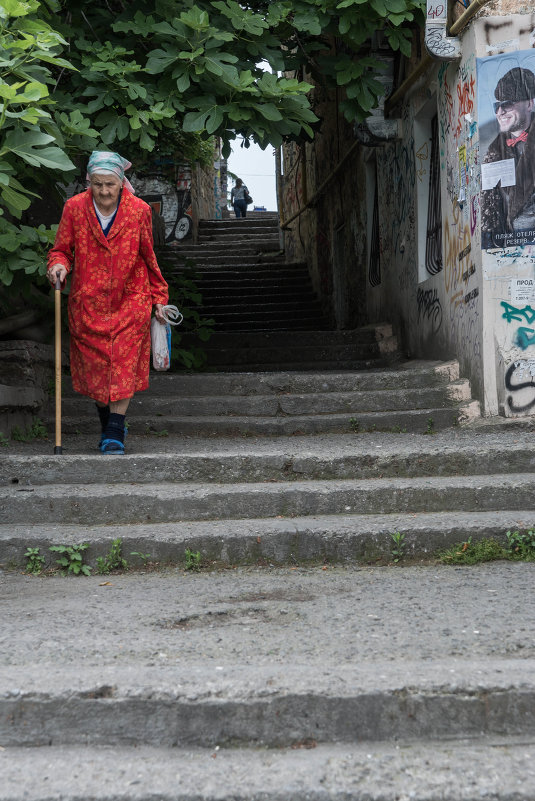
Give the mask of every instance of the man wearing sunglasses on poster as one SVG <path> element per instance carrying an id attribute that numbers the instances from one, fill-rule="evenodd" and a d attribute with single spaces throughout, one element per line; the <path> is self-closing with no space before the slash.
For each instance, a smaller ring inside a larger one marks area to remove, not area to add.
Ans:
<path id="1" fill-rule="evenodd" d="M 515 67 L 505 74 L 496 84 L 494 110 L 499 132 L 488 148 L 482 167 L 482 248 L 502 247 L 535 243 L 535 126 L 533 122 L 535 90 L 535 74 L 529 69 Z"/>

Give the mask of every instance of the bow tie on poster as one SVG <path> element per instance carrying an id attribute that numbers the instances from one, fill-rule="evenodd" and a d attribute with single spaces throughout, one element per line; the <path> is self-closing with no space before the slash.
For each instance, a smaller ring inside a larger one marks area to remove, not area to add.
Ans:
<path id="1" fill-rule="evenodd" d="M 519 136 L 515 138 L 507 139 L 506 142 L 507 146 L 511 147 L 515 146 L 518 142 L 524 142 L 526 141 L 528 137 L 528 133 L 527 131 L 523 131 Z"/>

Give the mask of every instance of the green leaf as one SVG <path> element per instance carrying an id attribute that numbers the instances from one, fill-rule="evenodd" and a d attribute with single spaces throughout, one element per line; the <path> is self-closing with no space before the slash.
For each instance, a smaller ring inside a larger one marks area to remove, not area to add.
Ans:
<path id="1" fill-rule="evenodd" d="M 8 187 L 3 187 L 0 191 L 0 196 L 9 209 L 19 217 L 18 212 L 25 210 L 29 207 L 31 202 L 28 197 Z"/>
<path id="2" fill-rule="evenodd" d="M 351 27 L 351 21 L 350 16 L 346 14 L 340 17 L 339 24 L 339 31 L 341 35 L 347 34 Z"/>
<path id="3" fill-rule="evenodd" d="M 183 130 L 186 132 L 200 131 L 204 129 L 207 117 L 210 111 L 204 110 L 200 112 L 189 112 L 185 115 L 183 123 Z"/>
<path id="4" fill-rule="evenodd" d="M 47 85 L 37 82 L 29 82 L 24 88 L 22 96 L 19 95 L 18 102 L 24 102 L 36 102 L 49 94 Z"/>
<path id="5" fill-rule="evenodd" d="M 120 140 L 124 140 L 128 136 L 130 129 L 129 121 L 126 117 L 122 116 L 117 121 L 117 138 Z"/>
<path id="6" fill-rule="evenodd" d="M 19 17 L 27 15 L 31 8 L 30 4 L 26 2 L 19 2 L 19 0 L 3 0 L 0 4 L 0 18 L 15 17 Z"/>
<path id="7" fill-rule="evenodd" d="M 212 109 L 206 121 L 205 126 L 207 133 L 212 134 L 220 127 L 223 122 L 224 116 L 221 107 L 217 106 Z"/>
<path id="8" fill-rule="evenodd" d="M 264 118 L 273 121 L 278 121 L 283 119 L 283 116 L 279 110 L 272 104 L 255 104 L 254 107 Z"/>
<path id="9" fill-rule="evenodd" d="M 191 82 L 189 74 L 186 71 L 177 78 L 176 83 L 177 88 L 180 93 L 185 93 L 190 86 Z"/>
<path id="10" fill-rule="evenodd" d="M 395 13 L 400 14 L 404 12 L 408 12 L 408 9 L 406 0 L 384 0 L 386 8 L 391 12 Z"/>
<path id="11" fill-rule="evenodd" d="M 170 53 L 157 49 L 149 53 L 145 71 L 151 74 L 160 74 L 178 59 L 178 54 L 174 51 Z"/>

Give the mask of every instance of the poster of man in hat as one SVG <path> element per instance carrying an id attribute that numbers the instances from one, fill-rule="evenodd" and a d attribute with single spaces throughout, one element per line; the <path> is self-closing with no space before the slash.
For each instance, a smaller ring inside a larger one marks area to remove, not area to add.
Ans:
<path id="1" fill-rule="evenodd" d="M 535 244 L 535 127 L 534 120 L 535 78 L 535 56 L 532 50 L 478 60 L 478 93 L 480 132 L 481 174 L 481 214 L 482 248 L 487 249 Z"/>

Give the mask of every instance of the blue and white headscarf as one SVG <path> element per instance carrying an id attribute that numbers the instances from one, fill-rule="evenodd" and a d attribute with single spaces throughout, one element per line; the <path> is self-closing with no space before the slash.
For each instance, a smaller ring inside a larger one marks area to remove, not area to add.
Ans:
<path id="1" fill-rule="evenodd" d="M 133 165 L 117 153 L 105 151 L 93 151 L 88 161 L 86 179 L 88 182 L 92 174 L 113 174 L 119 178 L 124 186 L 135 195 L 135 191 L 128 179 L 125 176 L 125 171 Z"/>

